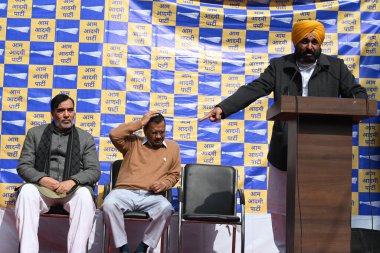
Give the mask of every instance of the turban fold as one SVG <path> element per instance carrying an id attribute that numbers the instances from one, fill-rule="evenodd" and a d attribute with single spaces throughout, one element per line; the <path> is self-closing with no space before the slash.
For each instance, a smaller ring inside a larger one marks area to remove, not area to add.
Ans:
<path id="1" fill-rule="evenodd" d="M 325 36 L 325 29 L 322 23 L 319 22 L 314 20 L 302 20 L 304 21 L 297 22 L 293 25 L 292 32 L 292 39 L 294 46 L 296 45 L 304 38 L 310 33 L 314 33 L 313 34 L 319 43 L 320 44 L 322 44 L 324 40 Z"/>

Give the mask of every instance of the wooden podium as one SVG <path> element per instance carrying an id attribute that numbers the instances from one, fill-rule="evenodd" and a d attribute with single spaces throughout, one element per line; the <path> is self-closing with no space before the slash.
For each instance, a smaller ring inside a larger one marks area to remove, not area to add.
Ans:
<path id="1" fill-rule="evenodd" d="M 349 253 L 351 240 L 352 174 L 352 125 L 357 123 L 362 119 L 377 115 L 377 101 L 369 101 L 362 99 L 282 96 L 267 112 L 267 120 L 288 121 L 288 164 L 287 191 L 287 233 L 286 237 L 287 253 Z"/>

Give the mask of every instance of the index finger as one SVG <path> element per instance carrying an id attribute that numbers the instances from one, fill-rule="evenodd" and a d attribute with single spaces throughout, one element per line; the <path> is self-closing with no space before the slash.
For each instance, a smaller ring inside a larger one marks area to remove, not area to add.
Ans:
<path id="1" fill-rule="evenodd" d="M 212 115 L 212 111 L 209 112 L 204 116 L 200 119 L 198 120 L 201 122 L 208 118 L 210 118 Z"/>

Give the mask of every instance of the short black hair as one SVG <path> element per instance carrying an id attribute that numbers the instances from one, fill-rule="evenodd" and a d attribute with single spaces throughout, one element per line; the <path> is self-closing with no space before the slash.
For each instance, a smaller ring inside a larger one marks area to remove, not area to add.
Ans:
<path id="1" fill-rule="evenodd" d="M 157 124 L 163 121 L 164 121 L 166 125 L 166 122 L 164 116 L 162 114 L 158 113 L 159 114 L 155 116 L 150 118 L 150 119 L 146 125 L 144 125 L 144 131 L 147 131 L 148 128 L 150 123 L 152 123 L 152 122 Z"/>
<path id="2" fill-rule="evenodd" d="M 55 96 L 51 101 L 50 105 L 51 113 L 53 113 L 55 109 L 59 106 L 59 104 L 67 100 L 71 100 L 73 104 L 74 107 L 75 105 L 75 103 L 73 99 L 67 95 L 65 94 L 59 94 Z"/>

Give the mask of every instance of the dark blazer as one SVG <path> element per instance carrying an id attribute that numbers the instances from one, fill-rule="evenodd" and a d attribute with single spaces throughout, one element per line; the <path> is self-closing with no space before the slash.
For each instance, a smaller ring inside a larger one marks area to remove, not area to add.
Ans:
<path id="1" fill-rule="evenodd" d="M 243 109 L 259 98 L 268 95 L 274 91 L 274 100 L 277 101 L 283 95 L 295 95 L 302 96 L 302 78 L 297 67 L 294 54 L 290 54 L 281 57 L 272 59 L 270 64 L 260 76 L 259 78 L 241 87 L 232 95 L 224 100 L 218 105 L 223 111 L 222 119 L 234 113 Z M 366 89 L 357 84 L 355 78 L 341 59 L 321 54 L 314 71 L 308 83 L 308 96 L 330 97 L 363 98 L 367 98 Z M 282 170 L 287 170 L 287 124 L 284 122 L 276 121 L 274 124 L 272 134 L 268 156 L 268 161 L 274 166 Z"/>

